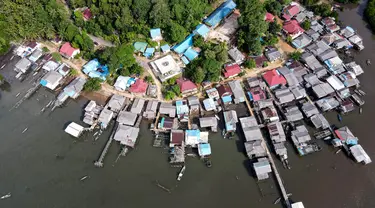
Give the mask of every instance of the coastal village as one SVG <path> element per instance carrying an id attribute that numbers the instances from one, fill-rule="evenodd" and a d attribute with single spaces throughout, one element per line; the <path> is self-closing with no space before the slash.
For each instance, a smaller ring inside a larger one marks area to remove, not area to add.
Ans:
<path id="1" fill-rule="evenodd" d="M 279 37 L 281 42 L 301 54 L 297 59 L 290 58 L 284 47 L 266 47 L 260 56 L 249 56 L 242 52 L 233 44 L 240 14 L 234 1 L 227 0 L 206 17 L 186 39 L 176 45 L 160 44 L 163 39 L 163 31 L 158 28 L 150 29 L 150 39 L 159 43 L 156 47 L 150 46 L 145 42 L 134 42 L 134 54 L 153 79 L 152 84 L 138 76 L 119 76 L 107 92 L 111 94 L 104 104 L 95 100 L 90 100 L 83 110 L 83 125 L 72 122 L 65 128 L 65 132 L 76 138 L 88 135 L 96 141 L 104 131 L 111 131 L 111 135 L 95 163 L 96 167 L 103 167 L 109 147 L 117 143 L 122 147 L 117 158 L 124 157 L 137 147 L 141 121 L 150 123 L 150 129 L 154 136 L 153 147 L 158 148 L 167 148 L 170 165 L 178 171 L 177 181 L 182 180 L 189 165 L 185 162 L 186 157 L 194 157 L 201 160 L 208 168 L 214 168 L 216 162 L 211 160 L 211 155 L 216 153 L 210 144 L 209 133 L 220 132 L 224 139 L 233 139 L 237 133 L 243 137 L 244 152 L 250 161 L 256 180 L 267 180 L 273 174 L 281 193 L 281 200 L 287 207 L 298 208 L 304 207 L 302 202 L 291 203 L 275 163 L 281 162 L 287 170 L 294 166 L 288 162 L 288 155 L 297 154 L 302 157 L 312 154 L 319 154 L 322 148 L 316 141 L 323 140 L 334 148 L 336 153 L 343 152 L 357 163 L 370 164 L 371 159 L 348 126 L 337 127 L 328 122 L 324 114 L 329 111 L 337 111 L 337 119 L 341 122 L 347 113 L 362 113 L 365 92 L 361 90 L 359 78 L 365 71 L 349 55 L 354 51 L 360 51 L 365 47 L 360 36 L 353 27 L 340 25 L 331 17 L 321 18 L 294 1 L 282 9 L 280 18 L 268 12 L 263 20 L 270 22 L 276 21 L 282 23 L 282 31 Z M 38 81 L 13 108 L 20 105 L 42 86 L 56 94 L 56 99 L 50 102 L 43 111 L 50 107 L 51 111 L 63 106 L 70 99 L 77 99 L 82 93 L 88 77 L 106 80 L 109 75 L 108 66 L 95 59 L 90 60 L 79 69 L 72 69 L 71 61 L 80 51 L 67 42 L 56 39 L 52 43 L 59 47 L 59 53 L 64 57 L 63 61 L 58 61 L 50 54 L 42 51 L 42 43 L 30 42 L 18 47 L 14 52 L 22 58 L 15 66 L 17 80 L 29 76 L 36 76 Z M 201 55 L 200 49 L 194 46 L 194 36 L 202 36 L 204 40 L 227 43 L 230 60 L 222 70 L 222 76 L 219 82 L 213 83 L 206 81 L 198 85 L 183 76 L 185 67 Z M 179 86 L 181 96 L 172 102 L 164 99 L 161 94 L 161 84 L 175 78 L 175 85 Z M 249 60 L 255 61 L 256 67 L 250 71 L 246 71 L 244 63 Z M 307 19 L 312 23 L 310 29 L 304 30 L 300 24 Z M 285 143 L 291 143 L 295 149 L 287 149 Z M 73 70 L 78 71 L 76 76 L 70 76 Z"/>

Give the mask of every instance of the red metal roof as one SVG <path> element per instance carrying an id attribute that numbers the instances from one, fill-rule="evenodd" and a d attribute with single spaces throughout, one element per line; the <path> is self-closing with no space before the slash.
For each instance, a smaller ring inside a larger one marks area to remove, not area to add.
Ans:
<path id="1" fill-rule="evenodd" d="M 265 21 L 270 22 L 274 22 L 274 15 L 272 15 L 272 14 L 267 12 L 265 16 Z"/>
<path id="2" fill-rule="evenodd" d="M 179 86 L 180 86 L 180 90 L 182 93 L 186 91 L 192 90 L 197 88 L 197 86 L 191 81 L 185 78 L 182 78 L 182 77 L 176 80 L 176 81 Z"/>
<path id="3" fill-rule="evenodd" d="M 274 70 L 267 71 L 267 72 L 263 74 L 263 79 L 267 82 L 268 86 L 273 87 L 273 86 L 282 85 L 286 85 L 287 82 L 286 82 L 285 78 L 276 71 L 276 69 L 272 69 Z"/>
<path id="4" fill-rule="evenodd" d="M 184 140 L 185 135 L 183 131 L 181 133 L 178 129 L 178 131 L 172 131 L 171 134 L 171 142 L 169 143 L 174 144 L 181 145 Z"/>
<path id="5" fill-rule="evenodd" d="M 290 20 L 292 21 L 285 22 L 283 26 L 283 30 L 285 31 L 289 34 L 293 35 L 298 33 L 302 33 L 304 32 L 303 28 L 300 27 L 299 23 L 295 20 Z"/>
<path id="6" fill-rule="evenodd" d="M 147 89 L 148 85 L 145 81 L 141 79 L 137 79 L 135 83 L 130 87 L 129 91 L 135 93 L 145 93 Z"/>
<path id="7" fill-rule="evenodd" d="M 217 88 L 220 98 L 221 97 L 229 95 L 232 95 L 232 92 L 230 87 L 226 85 L 222 85 L 218 87 Z"/>
<path id="8" fill-rule="evenodd" d="M 67 43 L 64 43 L 60 49 L 60 54 L 71 57 L 73 55 L 74 51 L 78 50 L 80 49 L 73 48 L 69 42 L 65 42 Z"/>
<path id="9" fill-rule="evenodd" d="M 286 11 L 288 15 L 292 17 L 299 13 L 300 11 L 299 12 L 299 7 L 296 5 L 289 5 L 289 6 L 285 8 L 285 13 Z"/>
<path id="10" fill-rule="evenodd" d="M 225 71 L 224 74 L 225 78 L 226 78 L 239 74 L 241 71 L 240 66 L 238 64 L 234 64 L 232 65 L 228 65 L 225 67 Z"/>
<path id="11" fill-rule="evenodd" d="M 86 20 L 87 20 L 91 19 L 92 15 L 91 11 L 88 7 L 85 11 L 84 9 L 83 15 Z"/>
<path id="12" fill-rule="evenodd" d="M 251 88 L 250 91 L 251 94 L 253 98 L 253 101 L 257 101 L 266 99 L 266 96 L 264 91 L 259 87 L 253 87 L 255 88 Z"/>

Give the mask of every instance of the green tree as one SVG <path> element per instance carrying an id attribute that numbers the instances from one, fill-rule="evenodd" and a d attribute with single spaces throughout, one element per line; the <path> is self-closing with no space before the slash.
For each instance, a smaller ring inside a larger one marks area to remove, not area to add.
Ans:
<path id="1" fill-rule="evenodd" d="M 193 38 L 193 42 L 195 47 L 197 47 L 202 48 L 205 44 L 203 37 L 199 35 L 195 35 Z"/>
<path id="2" fill-rule="evenodd" d="M 150 0 L 134 0 L 132 3 L 132 12 L 134 16 L 134 18 L 140 21 L 144 21 L 144 22 L 148 20 L 148 15 L 151 9 L 152 4 L 151 4 Z"/>
<path id="3" fill-rule="evenodd" d="M 249 69 L 257 68 L 256 67 L 256 63 L 254 59 L 249 59 L 245 61 L 244 66 Z"/>
<path id="4" fill-rule="evenodd" d="M 260 41 L 260 37 L 267 31 L 268 27 L 267 23 L 264 21 L 265 11 L 263 5 L 260 1 L 256 0 L 240 0 L 237 2 L 241 13 L 241 17 L 239 19 L 239 25 L 240 27 L 238 35 L 238 45 L 246 52 L 253 54 L 261 54 L 262 48 Z"/>
<path id="5" fill-rule="evenodd" d="M 57 52 L 54 52 L 51 54 L 53 58 L 54 59 L 59 62 L 63 61 L 62 60 L 62 59 L 61 55 Z"/>
<path id="6" fill-rule="evenodd" d="M 208 49 L 204 51 L 204 58 L 209 59 L 215 59 L 216 58 L 216 54 L 215 51 Z"/>
<path id="7" fill-rule="evenodd" d="M 102 81 L 100 78 L 89 78 L 87 82 L 86 82 L 84 86 L 84 90 L 90 92 L 95 91 L 99 91 L 101 89 L 101 85 Z"/>
<path id="8" fill-rule="evenodd" d="M 182 26 L 177 23 L 172 21 L 169 25 L 168 28 L 168 35 L 169 41 L 173 43 L 177 42 L 181 42 L 186 37 L 188 33 L 186 29 Z"/>
<path id="9" fill-rule="evenodd" d="M 277 16 L 280 16 L 282 8 L 282 6 L 279 1 L 271 0 L 265 2 L 265 7 L 267 11 Z"/>
<path id="10" fill-rule="evenodd" d="M 200 67 L 198 67 L 194 72 L 193 77 L 192 75 L 192 79 L 195 83 L 199 84 L 203 82 L 205 77 L 205 71 Z"/>
<path id="11" fill-rule="evenodd" d="M 144 78 L 146 82 L 150 83 L 154 83 L 154 81 L 152 77 L 153 76 L 145 76 L 145 78 Z"/>
<path id="12" fill-rule="evenodd" d="M 269 33 L 274 34 L 276 34 L 280 32 L 282 28 L 282 26 L 275 21 L 270 23 L 269 22 L 269 27 L 268 29 Z"/>
<path id="13" fill-rule="evenodd" d="M 305 20 L 301 25 L 301 27 L 305 30 L 309 30 L 311 26 L 311 22 L 309 20 Z"/>
<path id="14" fill-rule="evenodd" d="M 302 54 L 300 51 L 296 51 L 291 53 L 290 52 L 290 56 L 289 54 L 290 58 L 292 58 L 294 60 L 299 60 L 301 58 Z"/>
<path id="15" fill-rule="evenodd" d="M 178 96 L 180 96 L 181 92 L 180 90 L 180 86 L 178 85 L 173 85 L 172 88 L 171 88 L 174 93 Z"/>
<path id="16" fill-rule="evenodd" d="M 4 54 L 9 50 L 10 46 L 10 45 L 9 41 L 4 38 L 0 37 L 0 55 Z"/>
<path id="17" fill-rule="evenodd" d="M 83 15 L 81 11 L 76 11 L 73 13 L 74 21 L 75 25 L 79 27 L 83 27 L 85 22 L 84 23 Z"/>
<path id="18" fill-rule="evenodd" d="M 80 32 L 78 28 L 72 24 L 70 24 L 66 29 L 64 34 L 63 35 L 64 39 L 68 41 L 68 42 L 72 42 L 77 35 L 80 35 Z"/>
<path id="19" fill-rule="evenodd" d="M 153 27 L 162 27 L 166 25 L 170 19 L 171 15 L 170 16 L 170 11 L 167 3 L 166 0 L 154 0 L 153 3 L 152 8 L 149 14 L 150 15 L 149 19 L 152 26 Z"/>
<path id="20" fill-rule="evenodd" d="M 168 100 L 173 100 L 175 98 L 176 94 L 172 91 L 167 91 L 165 94 L 165 99 Z"/>

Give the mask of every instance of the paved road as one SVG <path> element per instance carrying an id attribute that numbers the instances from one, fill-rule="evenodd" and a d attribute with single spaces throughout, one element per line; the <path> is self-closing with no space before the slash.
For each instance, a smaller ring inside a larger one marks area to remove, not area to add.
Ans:
<path id="1" fill-rule="evenodd" d="M 102 46 L 110 47 L 114 47 L 115 45 L 109 41 L 107 41 L 101 38 L 93 36 L 94 35 L 89 34 L 88 35 L 92 40 L 93 41 L 97 43 Z"/>

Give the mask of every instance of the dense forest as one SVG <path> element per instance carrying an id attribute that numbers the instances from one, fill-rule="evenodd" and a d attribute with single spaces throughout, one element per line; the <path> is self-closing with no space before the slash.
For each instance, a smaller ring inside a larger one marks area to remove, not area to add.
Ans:
<path id="1" fill-rule="evenodd" d="M 364 13 L 365 17 L 367 20 L 373 31 L 374 29 L 375 31 L 375 0 L 369 0 Z"/>
<path id="2" fill-rule="evenodd" d="M 194 28 L 202 19 L 202 18 L 212 10 L 211 4 L 217 0 L 126 0 L 69 0 L 69 7 L 73 10 L 77 8 L 89 7 L 94 18 L 86 22 L 82 21 L 82 15 L 78 14 L 74 15 L 76 24 L 86 29 L 91 34 L 102 37 L 116 43 L 122 43 L 136 40 L 141 35 L 148 37 L 150 28 L 161 28 L 164 32 L 164 37 L 168 42 L 173 43 L 183 40 Z"/>

